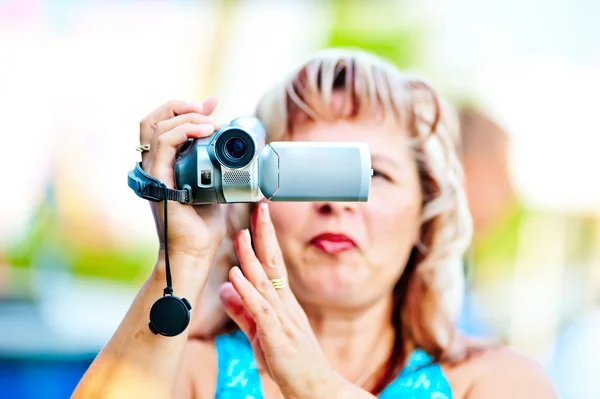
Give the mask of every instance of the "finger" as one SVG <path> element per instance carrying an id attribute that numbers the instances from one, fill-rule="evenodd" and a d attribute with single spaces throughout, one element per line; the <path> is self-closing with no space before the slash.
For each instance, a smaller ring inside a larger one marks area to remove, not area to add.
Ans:
<path id="1" fill-rule="evenodd" d="M 253 286 L 271 305 L 280 317 L 285 321 L 283 305 L 272 282 L 267 276 L 263 267 L 255 254 L 251 244 L 250 234 L 248 230 L 244 230 L 236 236 L 236 250 L 240 264 L 244 272 L 244 276 Z"/>
<path id="2" fill-rule="evenodd" d="M 155 135 L 159 135 L 171 130 L 180 125 L 185 123 L 200 124 L 213 124 L 216 131 L 221 125 L 215 121 L 212 117 L 204 115 L 197 113 L 188 113 L 186 114 L 180 115 L 161 121 L 156 124 Z"/>
<path id="3" fill-rule="evenodd" d="M 208 136 L 214 132 L 214 126 L 211 124 L 205 124 L 197 125 L 185 123 L 168 132 L 161 134 L 155 145 L 150 151 L 149 170 L 149 174 L 160 180 L 170 188 L 174 188 L 174 175 L 173 162 L 177 152 L 177 148 L 182 145 L 190 138 L 199 138 Z"/>
<path id="4" fill-rule="evenodd" d="M 215 97 L 211 96 L 201 103 L 185 101 L 175 100 L 170 101 L 160 106 L 147 116 L 140 121 L 140 145 L 151 145 L 154 132 L 158 123 L 172 118 L 179 115 L 190 113 L 195 113 L 208 116 L 212 114 L 217 104 L 217 100 Z M 143 158 L 146 158 L 146 154 L 143 153 Z"/>
<path id="5" fill-rule="evenodd" d="M 251 340 L 254 336 L 256 332 L 256 324 L 250 313 L 247 310 L 240 296 L 231 283 L 226 283 L 222 285 L 219 294 L 220 298 L 225 310 L 229 316 L 247 336 Z"/>
<path id="6" fill-rule="evenodd" d="M 263 350 L 260 344 L 259 338 L 257 334 L 256 335 L 257 329 L 256 323 L 249 312 L 247 310 L 241 298 L 231 283 L 229 282 L 222 285 L 219 295 L 227 314 L 238 326 L 247 337 L 250 342 L 252 343 L 253 349 L 259 370 L 267 370 L 266 363 Z"/>
<path id="7" fill-rule="evenodd" d="M 282 252 L 278 243 L 275 230 L 271 220 L 268 205 L 265 203 L 261 203 L 256 208 L 252 216 L 252 228 L 254 240 L 254 247 L 256 255 L 260 263 L 263 267 L 268 280 L 281 279 L 287 284 L 287 273 L 284 262 Z M 288 298 L 293 295 L 287 286 L 285 288 L 277 290 L 278 294 L 284 298 Z"/>
<path id="8" fill-rule="evenodd" d="M 202 104 L 203 109 L 200 113 L 207 116 L 212 114 L 216 108 L 218 101 L 216 97 L 214 96 L 209 96 Z"/>
<path id="9" fill-rule="evenodd" d="M 274 334 L 278 331 L 281 331 L 281 322 L 271 303 L 264 298 L 255 288 L 252 284 L 242 273 L 239 267 L 233 267 L 229 275 L 231 283 L 239 295 L 242 302 L 256 324 L 258 329 L 260 329 L 262 334 Z M 275 335 L 271 336 L 275 339 Z"/>
<path id="10" fill-rule="evenodd" d="M 201 103 L 187 101 L 173 100 L 166 103 L 157 108 L 140 122 L 140 144 L 149 144 L 150 141 L 157 124 L 162 121 L 167 120 L 179 115 L 190 113 L 195 113 L 208 116 L 212 114 L 217 104 L 217 100 L 215 97 L 211 96 Z"/>
<path id="11" fill-rule="evenodd" d="M 213 125 L 213 131 L 219 130 L 220 124 L 216 122 L 209 116 L 203 115 L 196 113 L 189 113 L 187 114 L 179 115 L 174 117 L 157 123 L 150 144 L 150 149 L 156 146 L 159 139 L 163 134 L 172 130 L 184 124 L 207 125 Z"/>

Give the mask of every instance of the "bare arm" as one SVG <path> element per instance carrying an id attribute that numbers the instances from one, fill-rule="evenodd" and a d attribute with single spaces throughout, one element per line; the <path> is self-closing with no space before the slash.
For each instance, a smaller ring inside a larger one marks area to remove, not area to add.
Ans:
<path id="1" fill-rule="evenodd" d="M 148 327 L 150 309 L 157 299 L 161 298 L 166 285 L 165 250 L 168 244 L 171 266 L 174 295 L 196 304 L 207 279 L 209 268 L 218 246 L 225 234 L 224 208 L 217 205 L 195 207 L 168 200 L 168 234 L 165 235 L 164 202 L 150 202 L 156 226 L 161 250 L 153 272 L 139 292 L 124 319 L 111 339 L 94 361 L 81 380 L 73 394 L 73 398 L 171 398 L 173 394 L 190 328 L 174 338 L 153 334 Z M 142 168 L 170 188 L 175 186 L 173 163 L 179 147 L 190 139 L 210 136 L 216 130 L 216 124 L 208 117 L 216 107 L 216 99 L 210 98 L 201 104 L 178 101 L 171 101 L 157 108 L 140 122 L 140 144 L 149 146 L 149 151 L 142 154 Z"/>
<path id="2" fill-rule="evenodd" d="M 138 294 L 124 319 L 111 339 L 96 358 L 81 380 L 73 394 L 73 398 L 130 398 L 134 397 L 155 398 L 167 398 L 172 397 L 189 331 L 189 328 L 177 337 L 166 337 L 151 333 L 148 326 L 150 307 L 161 296 L 165 285 L 164 272 L 164 260 L 160 259 L 155 269 Z M 177 270 L 173 275 L 173 285 L 178 296 L 187 298 L 191 303 L 195 303 L 204 285 L 207 266 L 189 256 L 171 256 L 171 264 L 177 264 Z"/>

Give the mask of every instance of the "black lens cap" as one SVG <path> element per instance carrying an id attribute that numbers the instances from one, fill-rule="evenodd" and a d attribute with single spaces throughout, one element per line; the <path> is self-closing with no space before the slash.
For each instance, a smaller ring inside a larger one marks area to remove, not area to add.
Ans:
<path id="1" fill-rule="evenodd" d="M 190 311 L 192 307 L 187 299 L 169 295 L 165 295 L 157 300 L 153 305 L 150 312 L 150 318 L 149 329 L 155 334 L 171 337 L 181 334 L 188 327 L 190 320 Z"/>

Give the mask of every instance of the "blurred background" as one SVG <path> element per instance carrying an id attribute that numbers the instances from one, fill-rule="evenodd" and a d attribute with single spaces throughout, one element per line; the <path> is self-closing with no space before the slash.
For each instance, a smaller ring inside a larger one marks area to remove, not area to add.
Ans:
<path id="1" fill-rule="evenodd" d="M 597 121 L 600 87 L 600 2 L 592 0 L 507 0 L 503 1 L 447 0 L 343 1 L 339 0 L 233 1 L 198 1 L 0 0 L 0 183 L 0 398 L 67 398 L 90 362 L 112 334 L 156 260 L 157 240 L 148 205 L 130 192 L 125 175 L 138 159 L 138 122 L 152 109 L 170 99 L 201 100 L 212 93 L 221 99 L 215 115 L 223 121 L 251 112 L 264 91 L 317 49 L 333 46 L 360 47 L 389 58 L 405 71 L 426 77 L 459 110 L 464 133 L 460 147 L 466 174 L 466 185 L 477 231 L 465 264 L 468 280 L 467 302 L 458 327 L 471 334 L 496 338 L 543 364 L 563 398 L 600 398 L 600 157 L 600 127 Z"/>

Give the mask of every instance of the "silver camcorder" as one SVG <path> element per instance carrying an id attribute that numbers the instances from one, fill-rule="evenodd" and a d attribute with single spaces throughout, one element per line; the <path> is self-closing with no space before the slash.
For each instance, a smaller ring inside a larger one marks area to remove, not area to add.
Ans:
<path id="1" fill-rule="evenodd" d="M 240 117 L 225 125 L 209 137 L 201 139 L 190 139 L 177 156 L 175 166 L 175 177 L 177 188 L 189 192 L 189 204 L 255 202 L 264 197 L 271 201 L 368 201 L 372 174 L 370 154 L 367 143 L 283 142 L 272 142 L 265 145 L 265 129 L 258 119 L 253 117 Z"/>

